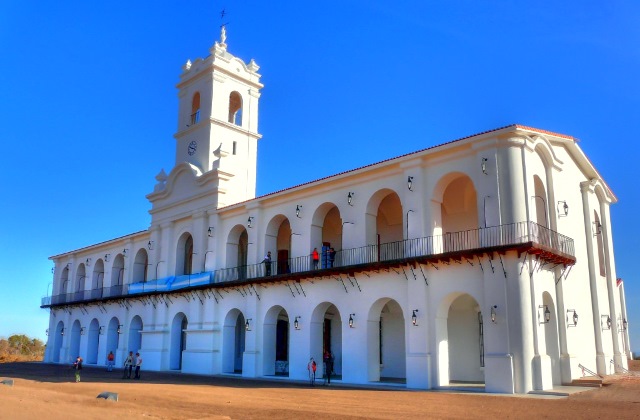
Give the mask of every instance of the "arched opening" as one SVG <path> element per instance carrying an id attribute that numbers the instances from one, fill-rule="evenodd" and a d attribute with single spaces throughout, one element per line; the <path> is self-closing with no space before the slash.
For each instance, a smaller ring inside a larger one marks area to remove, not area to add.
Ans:
<path id="1" fill-rule="evenodd" d="M 309 326 L 310 330 L 310 343 L 311 355 L 315 360 L 323 362 L 317 373 L 317 377 L 324 377 L 326 381 L 326 375 L 333 372 L 334 376 L 331 379 L 339 379 L 342 374 L 342 320 L 341 315 L 336 306 L 329 302 L 323 302 L 314 309 Z"/>
<path id="2" fill-rule="evenodd" d="M 325 268 L 335 266 L 339 266 L 358 262 L 352 261 L 343 261 L 344 257 L 341 252 L 343 244 L 343 224 L 339 209 L 335 204 L 327 202 L 318 207 L 312 218 L 311 235 L 311 241 L 312 249 L 317 249 L 320 256 L 320 268 Z M 330 251 L 332 247 L 335 252 L 332 258 Z"/>
<path id="3" fill-rule="evenodd" d="M 180 311 L 173 319 L 171 326 L 170 349 L 170 364 L 169 368 L 172 370 L 182 370 L 182 356 L 187 347 L 187 338 L 188 320 L 185 314 Z"/>
<path id="4" fill-rule="evenodd" d="M 61 362 L 60 358 L 60 354 L 63 342 L 64 337 L 63 333 L 64 327 L 64 323 L 61 321 L 59 321 L 56 326 L 54 335 L 53 340 L 53 355 L 52 360 L 55 364 Z"/>
<path id="5" fill-rule="evenodd" d="M 265 236 L 265 246 L 266 252 L 271 252 L 271 260 L 275 262 L 275 274 L 273 269 L 270 270 L 270 275 L 277 274 L 284 274 L 290 272 L 289 259 L 291 252 L 291 237 L 293 234 L 289 220 L 283 215 L 279 214 L 272 219 L 267 226 L 267 230 Z M 274 250 L 276 254 L 274 259 Z"/>
<path id="6" fill-rule="evenodd" d="M 88 329 L 87 336 L 87 349 L 86 356 L 85 360 L 87 364 L 97 364 L 98 359 L 99 339 L 99 325 L 98 320 L 94 318 L 91 322 Z"/>
<path id="7" fill-rule="evenodd" d="M 61 295 L 65 295 L 69 292 L 68 288 L 69 274 L 69 270 L 68 266 L 63 269 L 63 270 L 61 274 L 59 285 L 59 294 Z"/>
<path id="8" fill-rule="evenodd" d="M 199 122 L 200 116 L 200 94 L 201 93 L 197 92 L 193 95 L 192 102 L 190 120 L 190 125 L 193 125 Z"/>
<path id="9" fill-rule="evenodd" d="M 440 386 L 463 385 L 472 385 L 484 384 L 484 319 L 477 301 L 471 295 L 462 293 L 454 293 L 446 298 L 441 305 L 436 321 L 436 339 L 438 343 L 438 381 Z"/>
<path id="10" fill-rule="evenodd" d="M 118 254 L 114 259 L 113 264 L 111 270 L 111 274 L 110 285 L 109 289 L 105 291 L 105 297 L 114 296 L 118 296 L 122 294 L 123 288 L 124 266 L 124 257 L 122 254 Z"/>
<path id="11" fill-rule="evenodd" d="M 176 266 L 175 270 L 176 276 L 183 275 L 187 275 L 192 274 L 192 267 L 194 250 L 193 249 L 193 241 L 192 237 L 189 233 L 185 233 L 179 238 L 176 251 Z"/>
<path id="12" fill-rule="evenodd" d="M 548 216 L 548 212 L 547 197 L 546 190 L 542 181 L 537 175 L 534 175 L 534 195 L 531 197 L 533 214 L 532 218 L 538 225 L 549 228 Z"/>
<path id="13" fill-rule="evenodd" d="M 280 306 L 273 306 L 266 314 L 263 327 L 263 348 L 264 356 L 263 363 L 264 375 L 268 375 L 289 376 L 289 318 L 286 310 Z"/>
<path id="14" fill-rule="evenodd" d="M 479 246 L 477 229 L 480 225 L 478 220 L 477 197 L 475 188 L 470 178 L 462 174 L 452 174 L 443 179 L 447 184 L 443 190 L 438 212 L 441 220 L 436 221 L 436 226 L 440 226 L 442 234 L 442 252 L 449 252 L 475 248 Z"/>
<path id="15" fill-rule="evenodd" d="M 75 320 L 72 325 L 70 337 L 69 352 L 67 358 L 69 363 L 73 362 L 80 354 L 81 325 L 79 320 Z"/>
<path id="16" fill-rule="evenodd" d="M 109 354 L 109 352 L 113 352 L 116 356 L 115 365 L 119 366 L 117 358 L 119 345 L 119 334 L 118 330 L 120 325 L 118 318 L 112 317 L 109 322 L 107 329 L 106 336 L 106 354 Z"/>
<path id="17" fill-rule="evenodd" d="M 245 347 L 245 339 L 246 335 L 245 324 L 245 319 L 243 315 L 237 308 L 228 313 L 225 319 L 223 330 L 223 360 L 222 373 L 242 373 L 243 358 Z"/>
<path id="18" fill-rule="evenodd" d="M 245 279 L 247 275 L 248 237 L 246 229 L 243 225 L 236 225 L 230 232 L 227 240 L 226 249 L 226 266 L 231 268 L 224 271 L 220 271 L 216 274 L 218 281 L 229 281 L 241 279 Z"/>
<path id="19" fill-rule="evenodd" d="M 135 283 L 146 282 L 148 279 L 148 269 L 149 265 L 148 258 L 148 253 L 144 248 L 140 248 L 137 253 L 134 260 L 132 282 Z"/>
<path id="20" fill-rule="evenodd" d="M 128 350 L 133 352 L 134 354 L 139 351 L 142 347 L 142 336 L 143 324 L 142 320 L 140 316 L 135 316 L 131 321 L 129 331 Z"/>
<path id="21" fill-rule="evenodd" d="M 242 96 L 236 91 L 232 91 L 229 97 L 229 111 L 228 122 L 236 125 L 241 126 L 242 124 Z"/>
<path id="22" fill-rule="evenodd" d="M 402 247 L 397 247 L 394 243 L 403 240 L 403 214 L 401 201 L 397 193 L 391 190 L 385 189 L 377 192 L 372 196 L 368 204 L 366 217 L 367 243 L 373 246 L 373 253 L 366 262 L 381 261 L 400 258 L 404 256 L 401 251 Z"/>
<path id="23" fill-rule="evenodd" d="M 85 299 L 85 284 L 86 276 L 85 265 L 81 263 L 78 268 L 76 275 L 76 283 L 74 301 L 81 301 Z"/>
<path id="24" fill-rule="evenodd" d="M 98 299 L 102 298 L 103 293 L 104 279 L 104 263 L 102 259 L 98 259 L 94 265 L 92 276 L 91 287 L 91 299 Z"/>
<path id="25" fill-rule="evenodd" d="M 557 316 L 556 315 L 555 305 L 551 296 L 548 292 L 543 292 L 543 304 L 544 308 L 549 310 L 550 316 L 549 322 L 544 323 L 544 330 L 546 353 L 549 357 L 551 361 L 552 377 L 554 385 L 561 385 L 560 354 Z"/>
<path id="26" fill-rule="evenodd" d="M 394 299 L 382 298 L 373 304 L 369 312 L 367 325 L 368 371 L 368 381 L 401 382 L 406 382 L 405 322 L 401 307 Z"/>

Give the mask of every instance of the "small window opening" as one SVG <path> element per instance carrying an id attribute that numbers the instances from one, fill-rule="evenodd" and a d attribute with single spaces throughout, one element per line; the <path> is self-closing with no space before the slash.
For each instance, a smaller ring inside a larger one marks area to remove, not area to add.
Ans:
<path id="1" fill-rule="evenodd" d="M 235 141 L 233 141 L 232 154 L 235 155 L 237 154 L 237 142 Z"/>
<path id="2" fill-rule="evenodd" d="M 199 92 L 196 92 L 193 97 L 192 102 L 191 114 L 190 119 L 190 125 L 193 125 L 199 122 L 200 106 L 200 96 Z"/>
<path id="3" fill-rule="evenodd" d="M 242 96 L 237 92 L 235 91 L 230 93 L 229 100 L 229 109 L 228 122 L 236 125 L 241 126 L 242 124 Z"/>

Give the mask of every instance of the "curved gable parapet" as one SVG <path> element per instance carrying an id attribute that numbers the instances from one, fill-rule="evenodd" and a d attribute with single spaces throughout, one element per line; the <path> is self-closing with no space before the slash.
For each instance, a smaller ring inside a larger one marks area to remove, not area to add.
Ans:
<path id="1" fill-rule="evenodd" d="M 202 171 L 196 166 L 187 162 L 182 162 L 174 167 L 164 181 L 165 185 L 162 189 L 158 188 L 152 193 L 146 196 L 151 202 L 171 196 L 177 185 L 184 183 L 184 184 L 196 186 L 198 177 L 202 176 Z"/>
<path id="2" fill-rule="evenodd" d="M 592 192 L 596 194 L 600 200 L 610 204 L 617 202 L 617 198 L 613 195 L 605 183 L 601 179 L 595 178 L 589 179 L 591 180 L 581 182 L 580 185 L 582 191 L 588 191 Z"/>
<path id="3" fill-rule="evenodd" d="M 564 163 L 557 155 L 549 139 L 541 135 L 534 136 L 525 136 L 527 140 L 525 145 L 528 149 L 541 155 L 544 161 L 558 171 L 562 171 L 562 166 Z"/>

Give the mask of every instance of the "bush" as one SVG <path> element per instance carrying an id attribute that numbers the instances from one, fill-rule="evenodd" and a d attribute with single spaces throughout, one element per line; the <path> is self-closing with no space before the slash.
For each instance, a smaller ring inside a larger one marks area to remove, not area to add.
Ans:
<path id="1" fill-rule="evenodd" d="M 25 335 L 13 335 L 6 339 L 0 339 L 0 362 L 29 361 L 40 361 L 44 358 L 45 345 L 40 339 L 31 339 Z"/>

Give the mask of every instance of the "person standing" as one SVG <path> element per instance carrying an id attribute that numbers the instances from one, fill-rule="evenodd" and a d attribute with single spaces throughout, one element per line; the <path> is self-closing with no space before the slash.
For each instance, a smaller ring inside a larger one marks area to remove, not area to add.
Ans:
<path id="1" fill-rule="evenodd" d="M 313 357 L 311 357 L 307 367 L 309 374 L 310 385 L 313 386 L 315 385 L 315 376 L 317 368 L 317 365 Z"/>
<path id="2" fill-rule="evenodd" d="M 80 377 L 80 373 L 82 369 L 82 363 L 83 361 L 81 357 L 79 356 L 77 356 L 77 358 L 73 365 L 73 367 L 75 371 L 75 380 L 76 382 L 80 382 L 81 378 Z"/>
<path id="3" fill-rule="evenodd" d="M 136 353 L 135 378 L 136 379 L 140 380 L 140 372 L 142 361 L 142 357 L 141 359 L 140 353 Z"/>
<path id="4" fill-rule="evenodd" d="M 312 255 L 313 266 L 314 270 L 317 270 L 318 268 L 319 258 L 319 254 L 317 248 L 314 248 Z"/>
<path id="5" fill-rule="evenodd" d="M 263 263 L 265 264 L 265 268 L 266 276 L 270 276 L 271 274 L 271 253 L 272 252 L 268 251 L 264 258 Z"/>
<path id="6" fill-rule="evenodd" d="M 326 385 L 328 382 L 330 385 L 330 378 L 329 376 L 330 372 L 328 368 L 329 368 L 329 353 L 326 349 L 323 354 L 323 385 Z"/>
<path id="7" fill-rule="evenodd" d="M 124 368 L 123 375 L 122 379 L 130 379 L 134 362 L 133 357 L 134 359 L 133 353 L 131 350 L 128 355 L 124 362 Z"/>
<path id="8" fill-rule="evenodd" d="M 329 262 L 329 267 L 333 267 L 334 265 L 335 258 L 336 252 L 332 246 L 329 250 L 328 254 Z"/>
<path id="9" fill-rule="evenodd" d="M 114 364 L 115 358 L 115 356 L 111 350 L 107 356 L 107 370 L 108 372 L 112 372 Z"/>

